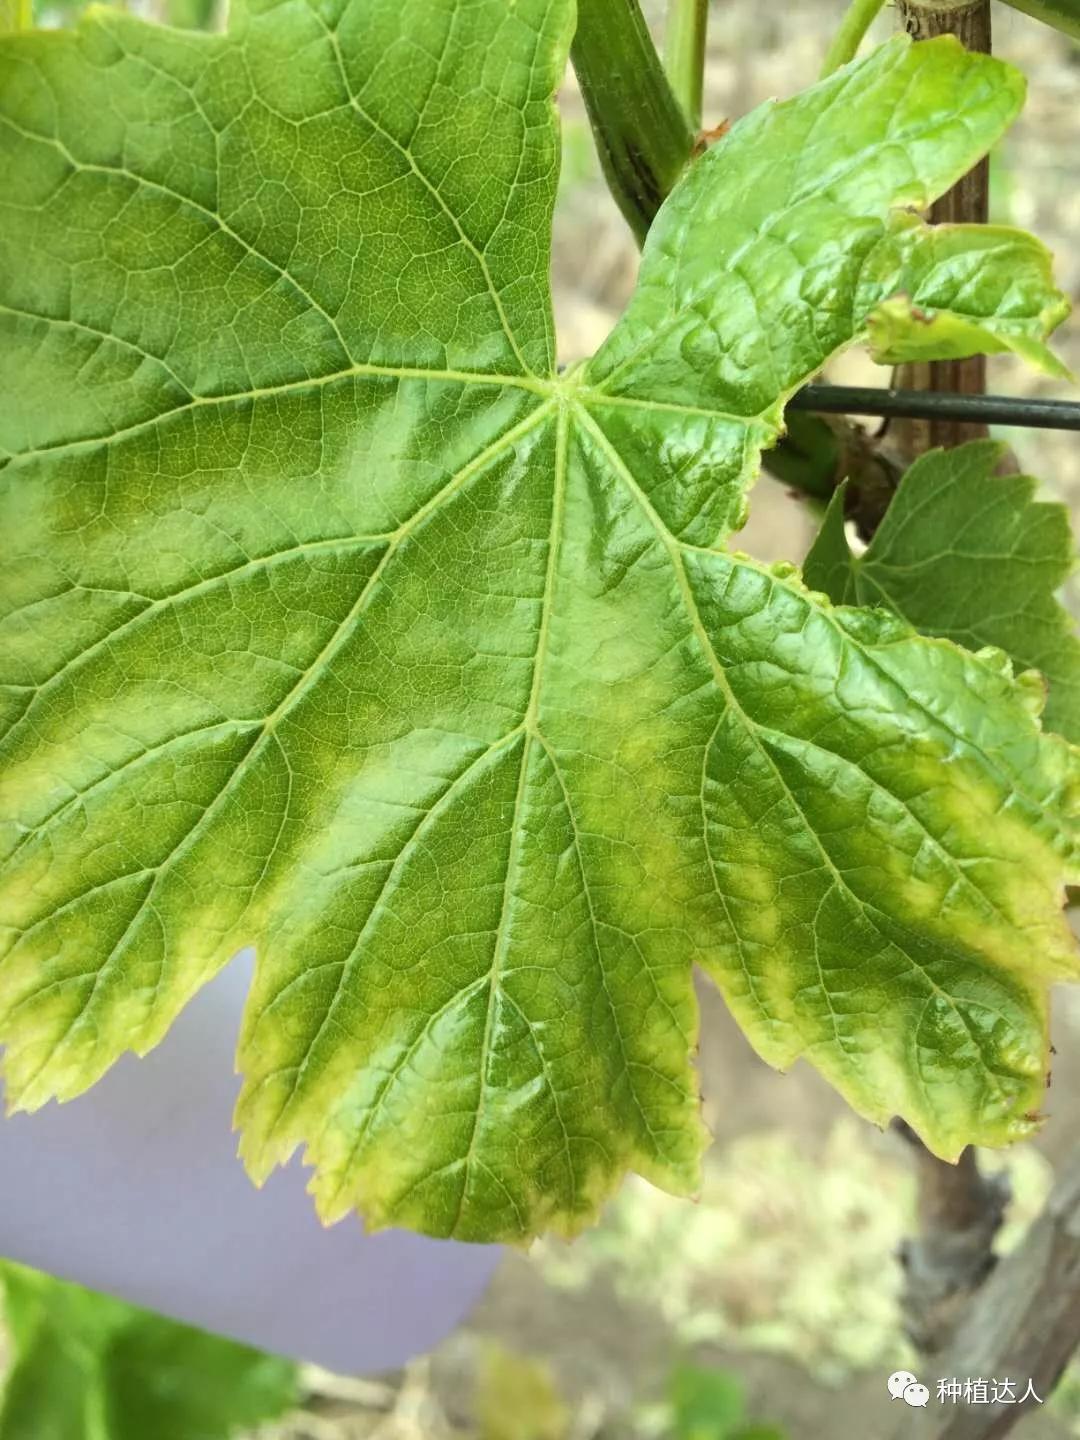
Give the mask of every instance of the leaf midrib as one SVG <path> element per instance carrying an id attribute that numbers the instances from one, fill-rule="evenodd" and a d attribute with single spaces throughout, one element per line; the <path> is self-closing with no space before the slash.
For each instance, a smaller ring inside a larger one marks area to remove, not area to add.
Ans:
<path id="1" fill-rule="evenodd" d="M 112 432 L 79 437 L 21 451 L 8 452 L 7 458 L 0 463 L 0 468 L 63 452 L 102 445 L 109 445 L 203 407 L 221 406 L 311 390 L 340 381 L 359 378 L 409 380 L 452 383 L 475 386 L 520 389 L 550 400 L 559 392 L 559 381 L 484 372 L 474 372 L 446 369 L 357 363 L 320 376 L 305 377 L 277 384 L 218 394 L 199 394 L 186 401 Z M 56 317 L 55 323 L 65 325 L 77 323 Z M 54 318 L 21 313 L 51 322 Z M 121 345 L 127 344 L 118 337 L 110 337 Z"/>
<path id="2" fill-rule="evenodd" d="M 762 739 L 756 722 L 745 711 L 731 686 L 704 626 L 685 568 L 681 551 L 687 548 L 668 530 L 618 452 L 588 412 L 582 409 L 579 414 L 582 422 L 647 516 L 669 556 L 686 609 L 700 647 L 712 670 L 717 686 L 758 752 L 774 774 L 779 785 L 800 817 L 834 883 L 851 898 L 885 943 L 899 948 L 894 940 L 882 932 L 874 916 L 883 913 L 873 902 L 866 901 L 852 888 L 821 839 Z M 998 1095 L 1008 1103 L 1009 1098 L 996 1081 L 993 1070 L 968 1019 L 954 996 L 937 984 L 926 969 L 907 949 L 900 951 L 923 978 L 929 991 L 928 1003 L 936 996 L 946 1003 L 964 1030 L 983 1063 L 989 1084 L 993 1079 Z M 840 1033 L 830 991 L 817 953 L 815 932 L 814 960 L 818 970 L 820 986 L 831 1015 L 836 1042 L 842 1053 L 848 1053 Z M 895 917 L 885 916 L 894 924 Z"/>
<path id="3" fill-rule="evenodd" d="M 565 503 L 569 408 L 566 402 L 558 405 L 551 515 L 540 618 L 528 700 L 521 722 L 470 762 L 421 818 L 413 835 L 399 851 L 365 917 L 356 941 L 343 961 L 335 990 L 320 1024 L 295 1070 L 292 1083 L 266 1133 L 272 1137 L 297 1099 L 309 1065 L 340 1000 L 384 896 L 401 873 L 404 861 L 417 839 L 463 783 L 492 754 L 521 739 L 521 753 L 510 826 L 509 845 L 503 891 L 489 972 L 471 981 L 440 1007 L 436 1019 L 479 989 L 487 987 L 488 994 L 480 1053 L 480 1086 L 466 1154 L 453 1164 L 463 1166 L 464 1172 L 457 1211 L 449 1233 L 456 1232 L 464 1212 L 488 1083 L 493 1028 L 506 935 L 505 923 L 510 907 L 520 848 L 520 816 L 533 740 L 545 745 L 536 727 L 563 530 Z M 348 1171 L 404 1065 L 436 1021 L 427 1020 L 383 1081 L 340 1169 L 333 1197 L 335 1201 L 348 1182 Z M 548 415 L 556 402 L 551 401 L 530 416 L 533 425 Z M 532 1039 L 546 1073 L 547 1063 L 534 1036 Z M 277 995 L 264 1008 L 263 1015 L 280 999 Z"/>

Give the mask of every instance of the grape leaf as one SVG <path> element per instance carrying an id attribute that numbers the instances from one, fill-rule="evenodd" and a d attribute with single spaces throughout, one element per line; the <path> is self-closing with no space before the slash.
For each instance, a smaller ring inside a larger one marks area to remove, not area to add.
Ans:
<path id="1" fill-rule="evenodd" d="M 1004 669 L 875 612 L 830 609 L 796 579 L 722 550 L 790 392 L 855 337 L 895 285 L 898 236 L 910 266 L 934 233 L 909 217 L 962 174 L 1018 113 L 1023 82 L 1009 67 L 944 40 L 913 46 L 903 37 L 792 101 L 754 111 L 691 168 L 656 219 L 630 308 L 589 365 L 556 373 L 547 271 L 559 145 L 553 106 L 572 26 L 570 0 L 261 0 L 234 11 L 227 37 L 182 36 L 99 10 L 74 33 L 5 43 L 0 100 L 8 181 L 3 203 L 5 531 L 20 542 L 4 580 L 6 951 L 0 965 L 0 1030 L 9 1100 L 25 1109 L 79 1093 L 125 1050 L 152 1048 L 189 996 L 245 941 L 258 941 L 259 962 L 239 1044 L 241 1153 L 256 1180 L 305 1145 L 318 1211 L 480 1241 L 582 1227 L 628 1167 L 678 1192 L 695 1188 L 704 1138 L 692 1060 L 697 1023 L 690 968 L 708 969 L 761 1054 L 781 1067 L 805 1053 L 865 1116 L 905 1115 L 940 1154 L 1029 1134 L 1044 1083 L 1048 982 L 1076 970 L 1060 900 L 1074 845 L 1075 763 Z M 1001 296 L 973 282 L 967 306 L 992 333 Z"/>
<path id="2" fill-rule="evenodd" d="M 0 1265 L 0 1283 L 14 1350 L 0 1396 L 0 1440 L 146 1440 L 224 1440 L 238 1430 L 278 1417 L 298 1402 L 295 1364 L 9 1262 Z"/>
<path id="3" fill-rule="evenodd" d="M 912 229 L 898 232 L 896 254 L 883 262 L 895 266 L 894 295 L 882 303 L 867 320 L 872 356 L 881 364 L 895 365 L 935 358 L 965 358 L 976 354 L 1015 353 L 1037 368 L 1059 378 L 1070 378 L 1070 373 L 1041 338 L 1064 319 L 1070 308 L 1064 297 L 1053 291 L 1051 255 L 1036 238 L 1001 226 L 938 226 L 929 244 L 912 221 Z M 908 255 L 907 236 L 914 238 L 914 255 Z M 986 310 L 992 307 L 993 319 L 989 327 L 985 321 Z"/>
<path id="4" fill-rule="evenodd" d="M 926 634 L 944 636 L 972 650 L 994 645 L 1006 653 L 1020 671 L 1038 670 L 1049 685 L 1043 723 L 1075 742 L 1080 740 L 1080 644 L 1072 620 L 1055 597 L 1073 567 L 1074 546 L 1065 506 L 1034 500 L 1036 482 L 1028 476 L 994 474 L 1008 448 L 994 441 L 977 441 L 951 450 L 930 452 L 906 471 L 878 530 L 863 555 L 853 556 L 845 536 L 843 486 L 835 493 L 804 567 L 805 582 L 840 604 L 884 605 Z"/>

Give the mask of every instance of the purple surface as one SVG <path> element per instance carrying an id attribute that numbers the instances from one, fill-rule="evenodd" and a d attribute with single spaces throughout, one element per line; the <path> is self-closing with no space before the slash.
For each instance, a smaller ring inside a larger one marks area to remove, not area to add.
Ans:
<path id="1" fill-rule="evenodd" d="M 239 1082 L 233 1073 L 233 1055 L 252 962 L 245 952 L 195 998 L 160 1046 L 142 1061 L 127 1055 L 91 1091 L 76 1101 L 0 1121 L 0 1254 L 254 1345 L 353 1374 L 392 1368 L 429 1349 L 454 1327 L 481 1292 L 499 1259 L 499 1249 L 434 1241 L 395 1230 L 367 1236 L 354 1218 L 325 1230 L 316 1219 L 299 1158 L 256 1191 L 239 1162 L 230 1120 Z"/>

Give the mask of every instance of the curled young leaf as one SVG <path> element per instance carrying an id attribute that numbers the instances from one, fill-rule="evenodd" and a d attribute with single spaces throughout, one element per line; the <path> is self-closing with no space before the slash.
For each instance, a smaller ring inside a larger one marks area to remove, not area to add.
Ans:
<path id="1" fill-rule="evenodd" d="M 1043 245 L 1027 233 L 999 226 L 941 225 L 927 234 L 919 224 L 899 222 L 892 246 L 883 246 L 873 265 L 894 271 L 889 286 L 895 293 L 872 311 L 867 324 L 873 358 L 883 365 L 1011 352 L 1049 374 L 1069 379 L 1069 372 L 1043 340 L 1070 313 L 1069 301 L 1053 286 L 1051 257 Z M 882 286 L 881 274 L 866 277 L 869 284 Z"/>
<path id="2" fill-rule="evenodd" d="M 755 111 L 689 170 L 652 228 L 634 301 L 594 360 L 557 375 L 546 269 L 558 156 L 553 97 L 569 42 L 570 0 L 259 0 L 235 11 L 227 37 L 187 37 L 99 10 L 73 35 L 31 36 L 2 46 L 3 232 L 6 394 L 3 524 L 20 548 L 4 579 L 6 950 L 0 965 L 0 1036 L 15 1105 L 78 1094 L 127 1048 L 151 1048 L 192 993 L 246 940 L 260 948 L 240 1049 L 242 1153 L 257 1178 L 304 1144 L 319 1210 L 479 1241 L 584 1225 L 629 1166 L 680 1192 L 694 1188 L 704 1139 L 691 1060 L 696 1029 L 692 963 L 714 975 L 760 1053 L 781 1066 L 806 1053 L 864 1115 L 904 1114 L 940 1154 L 1028 1133 L 1043 1088 L 1048 983 L 1076 966 L 1060 908 L 1076 793 L 1071 752 L 1041 729 L 1007 670 L 879 614 L 833 609 L 796 580 L 718 548 L 742 518 L 761 447 L 777 437 L 784 400 L 892 294 L 898 207 L 926 204 L 966 170 L 1016 116 L 1023 85 L 1010 68 L 945 40 L 914 46 L 902 38 L 790 102 Z M 910 264 L 936 242 L 904 221 Z"/>

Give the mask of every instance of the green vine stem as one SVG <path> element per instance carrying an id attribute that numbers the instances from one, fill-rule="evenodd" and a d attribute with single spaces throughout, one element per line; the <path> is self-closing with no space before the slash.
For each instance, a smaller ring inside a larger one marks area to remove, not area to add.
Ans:
<path id="1" fill-rule="evenodd" d="M 855 58 L 859 48 L 870 26 L 884 7 L 886 0 L 852 0 L 828 50 L 820 78 L 825 78 Z"/>
<path id="2" fill-rule="evenodd" d="M 968 51 L 990 53 L 992 49 L 992 0 L 896 0 L 897 23 L 915 40 L 926 40 L 953 34 Z M 975 355 L 964 358 L 943 360 L 901 367 L 895 382 L 899 388 L 910 388 L 978 397 L 986 392 L 986 356 Z M 989 217 L 989 157 L 983 159 L 930 207 L 930 222 L 940 225 L 985 224 Z M 942 417 L 925 422 L 908 422 L 890 427 L 889 442 L 909 462 L 928 449 L 954 446 L 989 435 L 985 424 L 956 421 Z"/>
<path id="3" fill-rule="evenodd" d="M 1013 8 L 1045 23 L 1076 39 L 1080 39 L 1080 0 L 1005 0 Z"/>
<path id="4" fill-rule="evenodd" d="M 664 63 L 673 90 L 692 129 L 698 132 L 702 123 L 703 80 L 707 24 L 708 0 L 669 0 L 665 38 Z"/>
<path id="5" fill-rule="evenodd" d="M 577 30 L 571 52 L 606 178 L 614 198 L 640 244 L 660 206 L 691 157 L 696 137 L 665 74 L 637 0 L 579 0 Z"/>

